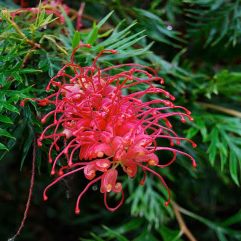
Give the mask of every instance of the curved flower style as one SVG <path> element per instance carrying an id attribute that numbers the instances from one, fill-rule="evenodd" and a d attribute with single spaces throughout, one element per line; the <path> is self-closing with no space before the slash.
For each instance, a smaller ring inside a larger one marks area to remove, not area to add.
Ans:
<path id="1" fill-rule="evenodd" d="M 118 181 L 118 175 L 125 173 L 131 178 L 136 177 L 138 170 L 142 170 L 145 178 L 147 171 L 158 177 L 168 192 L 169 198 L 165 204 L 168 205 L 170 198 L 170 192 L 162 176 L 155 171 L 153 167 L 165 168 L 175 161 L 177 153 L 189 157 L 194 167 L 196 166 L 195 160 L 189 154 L 173 148 L 174 144 L 179 144 L 183 140 L 189 141 L 195 148 L 195 144 L 190 140 L 179 137 L 173 130 L 169 119 L 173 116 L 179 117 L 184 123 L 186 119 L 192 120 L 190 113 L 185 107 L 175 106 L 172 102 L 176 98 L 160 87 L 159 83 L 163 84 L 163 80 L 150 68 L 137 64 L 123 64 L 101 69 L 95 64 L 97 60 L 104 52 L 117 53 L 112 50 L 103 50 L 96 58 L 91 66 L 82 67 L 74 63 L 72 55 L 71 62 L 66 64 L 50 81 L 47 87 L 47 91 L 55 89 L 53 93 L 37 102 L 42 106 L 51 105 L 55 108 L 42 118 L 42 123 L 50 122 L 41 134 L 38 140 L 38 145 L 41 146 L 44 139 L 51 139 L 52 143 L 49 148 L 48 158 L 52 166 L 51 174 L 59 176 L 44 189 L 44 200 L 47 200 L 47 193 L 50 188 L 62 179 L 79 171 L 83 171 L 85 178 L 90 181 L 78 197 L 75 210 L 76 214 L 80 213 L 79 205 L 81 198 L 91 185 L 100 181 L 100 192 L 104 194 L 104 202 L 107 209 L 113 211 L 120 207 L 124 200 L 124 194 L 122 188 L 122 183 Z M 122 198 L 119 204 L 114 208 L 109 207 L 107 201 L 108 192 L 121 193 Z M 168 163 L 164 164 L 158 161 L 157 151 L 168 151 L 173 153 L 173 157 Z M 164 139 L 169 141 L 171 147 L 157 145 Z M 140 184 L 144 185 L 144 178 Z M 154 95 L 159 98 L 150 98 Z"/>

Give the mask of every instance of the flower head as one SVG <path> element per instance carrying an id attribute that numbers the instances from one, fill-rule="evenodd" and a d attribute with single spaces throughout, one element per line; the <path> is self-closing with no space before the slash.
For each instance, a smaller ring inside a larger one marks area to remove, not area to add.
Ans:
<path id="1" fill-rule="evenodd" d="M 52 105 L 54 109 L 42 118 L 42 124 L 48 123 L 38 140 L 39 147 L 45 139 L 51 139 L 52 143 L 49 148 L 48 158 L 52 166 L 51 175 L 58 174 L 57 178 L 44 189 L 44 199 L 47 200 L 47 191 L 60 180 L 79 171 L 83 171 L 85 178 L 89 180 L 88 184 L 79 195 L 76 204 L 76 213 L 80 212 L 79 205 L 81 198 L 91 185 L 100 181 L 100 192 L 104 194 L 104 204 L 111 211 L 115 210 L 124 202 L 124 194 L 121 183 L 117 178 L 124 173 L 131 178 L 136 178 L 138 170 L 152 173 L 160 180 L 169 193 L 168 204 L 170 197 L 169 190 L 162 176 L 155 171 L 153 167 L 165 168 L 175 161 L 177 154 L 184 155 L 192 161 L 192 166 L 196 166 L 195 160 L 188 154 L 172 147 L 174 144 L 179 145 L 181 141 L 185 140 L 189 142 L 195 147 L 195 143 L 190 140 L 179 137 L 172 129 L 170 117 L 177 116 L 181 121 L 192 120 L 190 113 L 186 108 L 174 105 L 174 97 L 160 86 L 164 82 L 152 69 L 138 64 L 123 64 L 101 69 L 96 64 L 97 59 L 105 52 L 116 53 L 111 50 L 101 51 L 91 66 L 82 67 L 74 63 L 72 55 L 71 62 L 66 64 L 50 81 L 47 87 L 48 91 L 53 90 L 52 94 L 43 99 L 37 101 L 41 106 Z M 109 192 L 122 193 L 122 198 L 119 204 L 114 208 L 108 207 L 107 196 Z M 173 153 L 173 158 L 167 163 L 160 163 L 156 151 L 167 151 Z M 170 146 L 159 146 L 158 143 L 164 139 L 170 141 Z M 143 179 L 140 184 L 145 184 Z M 154 94 L 156 98 L 151 98 Z"/>

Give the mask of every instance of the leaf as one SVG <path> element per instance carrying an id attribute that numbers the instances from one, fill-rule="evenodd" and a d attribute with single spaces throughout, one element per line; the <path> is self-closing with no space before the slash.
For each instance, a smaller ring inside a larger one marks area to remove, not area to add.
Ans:
<path id="1" fill-rule="evenodd" d="M 17 108 L 13 105 L 6 102 L 5 103 L 1 103 L 4 108 L 12 112 L 14 112 L 18 114 L 19 114 L 19 112 L 18 108 Z"/>
<path id="2" fill-rule="evenodd" d="M 215 232 L 217 233 L 218 240 L 221 241 L 228 241 L 223 233 L 219 231 Z"/>
<path id="3" fill-rule="evenodd" d="M 129 37 L 123 38 L 125 39 L 120 40 L 114 44 L 109 46 L 108 48 L 112 49 L 116 49 L 121 50 L 129 47 L 136 43 L 140 40 L 145 37 L 143 34 L 145 31 L 141 31 L 137 33 L 132 35 Z"/>
<path id="4" fill-rule="evenodd" d="M 163 225 L 160 229 L 159 231 L 162 236 L 163 240 L 164 241 L 182 241 L 182 239 L 180 238 L 182 234 L 181 231 L 176 230 L 174 229 L 170 229 Z"/>
<path id="5" fill-rule="evenodd" d="M 1 128 L 0 129 L 0 137 L 3 136 L 14 139 L 16 138 L 12 136 L 8 131 Z"/>
<path id="6" fill-rule="evenodd" d="M 95 43 L 98 37 L 98 33 L 99 29 L 96 25 L 95 22 L 92 27 L 92 29 L 87 37 L 86 41 L 84 41 L 88 44 L 94 45 L 92 44 Z"/>
<path id="7" fill-rule="evenodd" d="M 171 46 L 180 48 L 180 47 L 179 43 L 184 41 L 183 39 L 179 37 L 180 33 L 177 31 L 172 30 L 172 31 L 168 30 L 167 27 L 161 18 L 160 18 L 156 15 L 155 14 L 143 9 L 135 8 L 134 7 L 134 11 L 136 15 L 137 19 L 139 19 L 139 24 L 145 29 L 148 36 L 154 40 L 160 42 L 164 43 Z"/>
<path id="8" fill-rule="evenodd" d="M 241 101 L 241 73 L 239 72 L 230 71 L 226 70 L 221 70 L 223 71 L 220 71 L 212 77 L 211 81 L 209 81 L 208 85 L 202 90 L 206 92 L 206 95 L 210 97 L 214 94 L 216 95 L 219 94 L 225 95 L 228 98 Z M 227 88 L 227 83 L 229 86 L 229 88 Z"/>
<path id="9" fill-rule="evenodd" d="M 111 12 L 106 16 L 96 25 L 96 24 L 94 21 L 92 28 L 92 29 L 88 35 L 86 40 L 85 42 L 92 45 L 95 43 L 98 38 L 98 32 L 99 30 L 102 26 L 109 18 L 112 15 L 113 11 Z"/>
<path id="10" fill-rule="evenodd" d="M 34 138 L 34 134 L 31 127 L 28 128 L 28 134 L 26 138 L 25 136 L 25 138 L 22 151 L 20 166 L 20 170 L 22 169 L 24 162 L 31 146 L 33 143 Z"/>
<path id="11" fill-rule="evenodd" d="M 144 230 L 139 236 L 132 240 L 135 241 L 157 241 L 160 239 L 155 238 L 154 235 L 151 234 L 150 231 L 144 229 Z"/>
<path id="12" fill-rule="evenodd" d="M 143 217 L 148 221 L 150 226 L 154 226 L 156 229 L 160 228 L 161 223 L 163 223 L 164 216 L 172 216 L 172 208 L 164 206 L 164 201 L 167 195 L 166 190 L 164 190 L 160 183 L 150 177 L 147 177 L 144 187 L 133 182 L 128 182 L 128 187 L 131 194 L 126 201 L 126 202 L 131 204 L 131 214 L 134 216 Z M 138 185 L 135 189 L 134 185 Z"/>
<path id="13" fill-rule="evenodd" d="M 218 166 L 218 161 L 219 159 L 221 164 L 220 166 L 222 172 L 225 172 L 225 167 L 229 166 L 230 175 L 234 182 L 238 185 L 240 184 L 240 172 L 239 172 L 241 165 L 241 141 L 239 141 L 241 138 L 241 122 L 240 118 L 228 117 L 224 115 L 220 115 L 203 113 L 202 115 L 194 115 L 195 122 L 193 125 L 193 127 L 188 130 L 187 135 L 193 137 L 201 133 L 204 142 L 208 143 L 208 147 L 207 151 L 209 158 L 210 163 L 214 166 Z"/>
<path id="14" fill-rule="evenodd" d="M 10 118 L 6 116 L 0 115 L 0 122 L 6 123 L 9 124 L 13 124 L 13 122 Z"/>
<path id="15" fill-rule="evenodd" d="M 233 225 L 233 224 L 237 224 L 241 223 L 241 210 L 240 210 L 233 215 L 227 218 L 226 218 L 224 222 L 222 222 L 222 225 L 227 226 L 227 227 Z"/>
<path id="16" fill-rule="evenodd" d="M 91 233 L 91 235 L 94 239 L 96 241 L 103 241 L 105 240 L 101 238 L 97 235 L 93 233 Z M 93 241 L 93 239 L 92 239 L 88 241 Z M 82 239 L 80 240 L 84 240 L 86 239 Z"/>
<path id="17" fill-rule="evenodd" d="M 0 150 L 4 150 L 8 151 L 8 149 L 4 144 L 0 143 Z"/>
<path id="18" fill-rule="evenodd" d="M 58 69 L 54 63 L 53 62 L 51 57 L 47 52 L 46 54 L 46 58 L 48 65 L 49 71 L 48 72 L 50 77 L 53 77 L 55 73 L 55 69 Z"/>
<path id="19" fill-rule="evenodd" d="M 116 240 L 121 241 L 128 241 L 128 239 L 127 239 L 122 235 L 120 234 L 116 231 L 105 226 L 102 227 L 107 231 L 109 237 L 111 236 L 115 237 Z"/>
<path id="20" fill-rule="evenodd" d="M 238 159 L 233 151 L 231 151 L 230 154 L 230 158 L 229 162 L 230 172 L 232 178 L 237 185 L 241 184 L 239 183 L 238 174 L 238 169 L 240 168 L 241 164 L 241 163 L 239 163 Z"/>
<path id="21" fill-rule="evenodd" d="M 98 29 L 103 26 L 113 13 L 115 11 L 112 11 L 104 17 L 97 25 L 97 27 Z"/>
<path id="22" fill-rule="evenodd" d="M 241 38 L 240 27 L 240 1 L 235 1 L 231 3 L 230 1 L 216 0 L 218 1 L 191 1 L 191 4 L 186 6 L 185 12 L 186 12 L 189 19 L 188 23 L 190 27 L 188 35 L 191 40 L 195 36 L 198 40 L 200 36 L 196 35 L 201 35 L 202 39 L 204 39 L 204 47 L 212 46 L 212 47 L 218 44 L 223 44 L 222 47 L 228 47 L 231 45 L 235 46 L 239 42 Z"/>
<path id="23" fill-rule="evenodd" d="M 75 31 L 73 23 L 70 18 L 66 13 L 64 9 L 62 8 L 64 7 L 59 7 L 61 8 L 61 12 L 64 17 L 68 28 L 69 34 L 72 39 L 73 36 Z"/>
<path id="24" fill-rule="evenodd" d="M 217 128 L 213 128 L 209 136 L 209 139 L 207 140 L 211 141 L 211 144 L 210 144 L 208 149 L 210 161 L 211 164 L 214 165 L 215 160 L 217 152 L 217 145 L 220 141 L 219 140 L 218 132 L 219 133 Z"/>
<path id="25" fill-rule="evenodd" d="M 81 38 L 81 33 L 77 31 L 75 31 L 72 41 L 72 47 L 73 49 L 77 47 L 79 45 Z"/>
<path id="26" fill-rule="evenodd" d="M 109 48 L 110 45 L 116 43 L 117 43 L 126 37 L 130 32 L 131 28 L 136 25 L 136 21 L 135 21 L 131 24 L 122 30 L 120 31 L 121 26 L 123 25 L 124 21 L 121 21 L 113 31 L 111 36 L 100 43 L 99 45 L 103 46 L 105 48 Z"/>

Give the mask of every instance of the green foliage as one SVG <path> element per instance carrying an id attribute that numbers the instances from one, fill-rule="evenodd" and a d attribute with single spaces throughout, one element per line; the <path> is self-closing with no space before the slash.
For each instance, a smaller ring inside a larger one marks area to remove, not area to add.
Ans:
<path id="1" fill-rule="evenodd" d="M 193 127 L 189 129 L 187 133 L 189 138 L 192 138 L 199 133 L 201 134 L 203 142 L 207 142 L 209 146 L 207 150 L 209 157 L 210 163 L 214 166 L 220 165 L 222 171 L 227 170 L 227 167 L 229 167 L 230 173 L 232 178 L 237 185 L 239 185 L 241 178 L 239 174 L 241 169 L 241 118 L 236 118 L 228 117 L 224 115 L 218 115 L 210 114 L 206 113 L 205 115 L 201 116 L 200 115 L 194 116 L 195 120 L 195 124 L 193 124 Z M 220 160 L 220 162 L 216 161 Z"/>
<path id="2" fill-rule="evenodd" d="M 132 29 L 136 26 L 136 22 L 134 20 L 128 27 L 124 28 L 124 21 L 122 21 L 115 27 L 109 26 L 108 24 L 107 30 L 101 30 L 104 24 L 106 23 L 113 13 L 113 11 L 108 14 L 97 24 L 94 21 L 91 31 L 87 33 L 81 33 L 77 31 L 74 32 L 72 39 L 68 38 L 65 36 L 61 35 L 60 39 L 61 39 L 67 49 L 73 48 L 77 47 L 80 42 L 87 44 L 91 44 L 92 48 L 86 50 L 83 48 L 78 51 L 81 52 L 81 56 L 76 55 L 76 60 L 82 61 L 84 53 L 87 63 L 91 63 L 93 59 L 101 50 L 108 49 L 115 49 L 118 53 L 118 55 L 106 55 L 100 58 L 99 61 L 100 63 L 112 61 L 121 61 L 139 56 L 143 56 L 149 53 L 148 49 L 149 50 L 152 44 L 150 44 L 142 49 L 137 49 L 133 47 L 145 37 L 144 30 L 142 30 L 135 34 L 131 33 Z M 74 27 L 70 20 L 68 16 L 65 17 L 70 26 L 72 30 Z"/>
<path id="3" fill-rule="evenodd" d="M 16 142 L 22 136 L 15 136 L 18 132 L 18 126 L 30 126 L 34 123 L 29 119 L 33 119 L 36 114 L 34 112 L 30 112 L 30 118 L 25 119 L 26 115 L 26 109 L 23 110 L 19 102 L 24 99 L 29 98 L 38 93 L 43 91 L 41 90 L 45 83 L 40 84 L 35 82 L 34 79 L 40 74 L 44 73 L 44 68 L 26 65 L 32 54 L 42 58 L 46 51 L 41 49 L 33 50 L 31 46 L 20 32 L 17 27 L 13 24 L 12 20 L 8 12 L 1 12 L 1 16 L 4 19 L 1 23 L 0 34 L 0 83 L 1 87 L 0 92 L 0 113 L 1 143 L 0 147 L 3 152 L 0 157 L 3 158 L 11 148 L 13 148 Z M 25 36 L 29 36 L 31 34 L 37 37 L 33 41 L 41 41 L 45 34 L 36 33 L 42 26 L 50 24 L 52 21 L 52 15 L 47 16 L 44 11 L 37 17 L 36 22 L 28 24 L 27 26 L 25 21 L 19 21 L 19 24 L 24 24 L 23 29 Z M 23 141 L 24 148 L 22 154 L 21 166 L 32 144 L 33 134 L 31 139 L 27 138 Z"/>
<path id="4" fill-rule="evenodd" d="M 187 0 L 186 3 L 189 3 L 185 10 L 189 19 L 188 18 L 188 22 L 191 26 L 190 33 L 192 36 L 196 36 L 201 33 L 205 36 L 205 46 L 212 45 L 212 46 L 216 45 L 221 42 L 225 43 L 225 46 L 240 44 L 241 36 L 240 28 L 241 28 L 240 22 L 241 18 L 241 8 L 240 1 L 238 0 L 222 1 L 224 0 L 206 1 L 208 0 L 189 1 Z"/>
<path id="5" fill-rule="evenodd" d="M 218 72 L 208 84 L 207 86 L 203 87 L 207 97 L 210 98 L 212 94 L 219 95 L 217 94 L 223 95 L 228 98 L 233 99 L 236 101 L 241 101 L 241 73 L 239 72 L 230 72 L 226 70 L 225 70 Z"/>
<path id="6" fill-rule="evenodd" d="M 23 83 L 26 81 L 26 74 L 28 71 L 32 72 L 32 70 L 27 68 L 22 70 L 21 65 L 22 65 L 21 56 L 25 54 L 21 51 L 19 54 L 17 47 L 7 54 L 6 54 L 9 50 L 7 46 L 7 42 L 0 45 L 0 87 L 0 131 L 1 135 L 0 140 L 0 150 L 9 150 L 8 142 L 11 138 L 11 142 L 16 139 L 11 133 L 13 129 L 13 124 L 17 122 L 19 118 L 20 112 L 20 108 L 17 104 L 21 100 L 25 98 L 29 97 L 30 87 L 25 87 Z"/>
<path id="7" fill-rule="evenodd" d="M 180 232 L 176 230 L 172 230 L 164 226 L 163 226 L 156 231 L 158 232 L 151 232 L 151 230 L 146 227 L 140 230 L 138 229 L 142 226 L 145 226 L 145 223 L 139 219 L 133 219 L 133 220 L 122 225 L 121 227 L 117 228 L 111 228 L 104 226 L 103 227 L 100 233 L 100 234 L 91 233 L 91 239 L 82 238 L 79 240 L 84 241 L 97 241 L 112 240 L 125 241 L 130 240 L 130 236 L 132 241 L 158 241 L 162 237 L 164 241 L 168 241 L 173 240 L 178 241 L 182 241 L 182 239 L 180 239 Z"/>
<path id="8" fill-rule="evenodd" d="M 173 216 L 172 209 L 168 206 L 167 208 L 164 204 L 167 197 L 167 193 L 160 182 L 156 184 L 156 179 L 152 178 L 153 177 L 148 176 L 145 182 L 145 185 L 138 185 L 138 183 L 127 181 L 129 191 L 132 195 L 128 198 L 126 202 L 131 204 L 131 212 L 132 216 L 136 216 L 143 217 L 148 221 L 150 227 L 154 225 L 156 229 L 160 228 L 161 224 L 165 222 L 169 217 Z"/>
<path id="9" fill-rule="evenodd" d="M 15 17 L 17 28 L 13 23 L 9 12 L 1 12 L 2 22 L 0 22 L 1 27 L 0 34 L 0 50 L 1 54 L 0 59 L 0 129 L 1 131 L 0 150 L 8 151 L 14 146 L 13 141 L 17 139 L 12 135 L 10 130 L 11 126 L 22 119 L 23 115 L 19 116 L 21 109 L 19 105 L 20 101 L 43 93 L 49 78 L 54 76 L 61 67 L 62 64 L 69 59 L 73 48 L 77 47 L 81 41 L 93 45 L 91 52 L 85 50 L 81 51 L 81 55 L 85 55 L 90 63 L 98 52 L 104 49 L 114 48 L 120 53 L 118 57 L 102 57 L 99 62 L 116 59 L 124 59 L 145 54 L 150 46 L 140 50 L 133 49 L 133 45 L 143 38 L 143 31 L 142 31 L 130 37 L 130 29 L 136 24 L 134 23 L 124 30 L 120 30 L 122 24 L 99 35 L 99 31 L 109 18 L 113 12 L 111 12 L 97 24 L 94 23 L 93 27 L 86 35 L 74 30 L 74 25 L 70 18 L 62 11 L 66 21 L 66 26 L 62 26 L 63 29 L 67 28 L 68 36 L 59 32 L 63 31 L 59 25 L 55 25 L 54 28 L 49 26 L 58 20 L 51 14 L 47 14 L 44 8 L 40 5 L 41 10 L 37 15 L 34 21 L 24 21 L 22 17 Z M 32 134 L 26 137 L 27 142 L 24 149 L 21 167 L 31 145 L 33 134 Z M 32 47 L 26 40 L 27 36 L 33 36 L 32 42 L 41 44 L 41 47 L 37 49 Z M 34 59 L 37 57 L 39 60 L 36 66 Z M 32 118 L 37 114 L 32 111 Z M 99 41 L 105 37 L 105 41 Z M 42 32 L 42 28 L 47 29 Z M 38 78 L 41 73 L 41 79 Z M 37 82 L 34 80 L 38 77 Z M 25 67 L 29 65 L 32 67 Z M 13 140 L 8 141 L 9 138 Z"/>
<path id="10" fill-rule="evenodd" d="M 134 11 L 136 15 L 136 17 L 139 21 L 142 28 L 146 29 L 148 37 L 149 37 L 156 41 L 164 43 L 170 45 L 174 47 L 180 47 L 179 42 L 183 42 L 183 38 L 180 38 L 180 33 L 177 31 L 170 31 L 164 21 L 156 15 L 148 11 L 141 9 L 137 9 L 137 7 Z"/>

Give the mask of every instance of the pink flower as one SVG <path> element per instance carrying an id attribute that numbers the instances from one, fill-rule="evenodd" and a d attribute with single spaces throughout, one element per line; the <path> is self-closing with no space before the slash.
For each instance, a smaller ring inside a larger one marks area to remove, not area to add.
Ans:
<path id="1" fill-rule="evenodd" d="M 48 158 L 52 166 L 51 175 L 58 174 L 57 178 L 44 189 L 44 199 L 47 200 L 47 191 L 60 180 L 79 171 L 83 171 L 85 178 L 89 180 L 88 184 L 79 195 L 76 204 L 76 213 L 80 212 L 79 205 L 81 198 L 91 185 L 100 181 L 100 192 L 104 194 L 104 203 L 108 210 L 113 211 L 120 207 L 124 200 L 124 193 L 122 189 L 122 185 L 117 178 L 124 173 L 131 178 L 135 178 L 139 169 L 145 173 L 149 172 L 157 177 L 168 191 L 169 197 L 166 204 L 170 202 L 170 192 L 162 176 L 155 171 L 152 167 L 165 168 L 175 161 L 177 154 L 184 155 L 192 161 L 192 166 L 196 166 L 195 160 L 188 154 L 172 147 L 174 145 L 179 145 L 181 141 L 185 140 L 196 146 L 191 140 L 179 137 L 172 129 L 170 118 L 174 116 L 179 117 L 181 121 L 192 120 L 190 113 L 185 107 L 175 106 L 173 102 L 175 98 L 169 93 L 159 86 L 164 82 L 152 69 L 138 64 L 123 64 L 101 69 L 96 65 L 97 59 L 105 52 L 115 53 L 115 51 L 108 50 L 102 52 L 97 56 L 92 65 L 83 67 L 74 63 L 72 55 L 71 62 L 66 64 L 48 84 L 47 90 L 54 92 L 45 98 L 37 101 L 41 106 L 52 105 L 53 109 L 42 118 L 42 124 L 49 122 L 37 141 L 40 147 L 44 139 L 51 139 L 52 143 L 49 148 Z M 108 192 L 122 193 L 122 198 L 119 204 L 114 208 L 108 207 L 107 196 Z M 158 151 L 167 151 L 173 153 L 173 158 L 167 163 L 160 162 L 157 155 Z M 158 146 L 158 142 L 163 139 L 170 141 L 170 146 Z M 139 183 L 143 186 L 145 178 Z"/>

